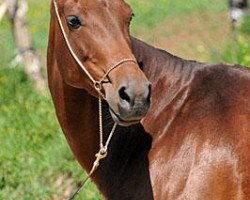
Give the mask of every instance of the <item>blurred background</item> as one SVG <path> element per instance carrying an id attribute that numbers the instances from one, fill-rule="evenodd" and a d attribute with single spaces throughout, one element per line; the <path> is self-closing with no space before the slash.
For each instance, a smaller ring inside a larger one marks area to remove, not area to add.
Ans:
<path id="1" fill-rule="evenodd" d="M 76 187 L 85 175 L 83 171 L 75 160 L 59 127 L 49 94 L 47 90 L 42 92 L 36 88 L 26 72 L 23 63 L 19 62 L 17 57 L 20 53 L 17 49 L 12 30 L 9 16 L 5 14 L 0 22 L 0 151 L 0 200 L 13 200 L 17 199 L 28 200 L 40 199 L 44 200 L 60 200 L 68 196 Z M 155 46 L 166 50 L 171 53 L 184 58 L 208 62 L 221 62 L 238 63 L 250 67 L 250 23 L 249 16 L 235 19 L 234 13 L 230 12 L 228 0 L 160 0 L 156 1 L 150 0 L 127 0 L 133 8 L 135 16 L 131 25 L 133 35 Z M 46 77 L 46 51 L 48 36 L 50 0 L 27 0 L 28 10 L 26 17 L 26 24 L 32 40 L 32 45 L 35 49 L 41 63 L 41 70 L 44 77 Z M 86 187 L 76 199 L 96 200 L 103 199 L 91 182 Z"/>

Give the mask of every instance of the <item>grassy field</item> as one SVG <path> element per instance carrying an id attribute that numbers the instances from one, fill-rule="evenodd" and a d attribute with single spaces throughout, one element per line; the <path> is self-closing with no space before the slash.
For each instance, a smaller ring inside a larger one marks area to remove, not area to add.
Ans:
<path id="1" fill-rule="evenodd" d="M 72 155 L 62 134 L 56 119 L 50 96 L 37 93 L 23 71 L 22 66 L 11 68 L 10 63 L 15 56 L 16 52 L 7 17 L 6 16 L 0 25 L 0 47 L 1 45 L 0 64 L 0 199 L 7 200 L 61 199 L 74 189 L 77 183 L 84 177 L 84 173 Z M 189 28 L 193 24 L 187 24 L 187 21 L 191 19 L 200 18 L 200 13 L 204 18 L 213 12 L 213 20 L 220 13 L 226 12 L 226 1 L 216 0 L 212 3 L 208 0 L 188 0 L 184 2 L 183 0 L 163 0 L 153 1 L 129 0 L 133 8 L 136 15 L 132 24 L 133 34 L 164 48 L 171 50 L 171 45 L 176 52 L 188 57 L 190 55 L 197 56 L 197 59 L 204 59 L 204 53 L 206 58 L 219 59 L 204 51 L 199 54 L 199 50 L 194 50 L 194 55 L 189 53 L 202 43 L 206 43 L 206 37 L 202 38 L 193 38 L 201 43 L 189 43 L 191 46 L 176 48 L 176 43 L 165 41 L 166 38 L 183 39 L 183 41 L 190 41 L 187 30 L 193 31 Z M 34 45 L 38 50 L 45 66 L 45 59 L 48 33 L 49 17 L 49 0 L 28 0 L 29 5 L 28 22 L 33 37 Z M 238 61 L 246 65 L 250 62 L 249 57 L 250 53 L 249 42 L 247 42 L 247 36 L 242 36 L 240 40 L 240 51 Z M 86 188 L 77 199 L 92 200 L 102 199 L 100 195 L 96 190 L 93 184 L 89 183 Z M 226 50 L 220 58 L 230 61 L 230 53 Z M 216 29 L 219 27 L 218 22 L 212 20 L 210 25 Z M 206 26 L 206 21 L 197 22 L 197 23 Z"/>

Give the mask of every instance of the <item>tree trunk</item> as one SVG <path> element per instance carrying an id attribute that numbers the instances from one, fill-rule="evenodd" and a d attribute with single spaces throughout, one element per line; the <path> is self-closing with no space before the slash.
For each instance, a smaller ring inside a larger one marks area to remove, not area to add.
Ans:
<path id="1" fill-rule="evenodd" d="M 7 4 L 8 3 L 4 2 L 0 5 L 0 23 L 7 10 Z"/>
<path id="2" fill-rule="evenodd" d="M 38 55 L 34 49 L 32 45 L 32 43 L 31 39 L 25 19 L 26 11 L 27 13 L 28 8 L 27 4 L 25 0 L 6 0 L 8 10 L 12 27 L 13 34 L 14 38 L 18 51 L 20 57 L 24 65 L 24 69 L 29 78 L 34 82 L 36 88 L 40 91 L 44 91 L 45 89 L 46 83 L 45 85 L 45 80 L 41 72 L 42 66 L 41 68 L 41 63 Z"/>

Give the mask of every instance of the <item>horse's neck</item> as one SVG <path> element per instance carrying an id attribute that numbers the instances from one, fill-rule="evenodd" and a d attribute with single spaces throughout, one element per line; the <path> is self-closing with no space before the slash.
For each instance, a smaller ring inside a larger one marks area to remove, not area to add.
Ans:
<path id="1" fill-rule="evenodd" d="M 131 127 L 117 127 L 108 149 L 108 156 L 105 160 L 101 161 L 100 166 L 94 174 L 93 179 L 101 191 L 110 199 L 122 199 L 126 196 L 130 197 L 130 199 L 152 200 L 152 190 L 150 182 L 148 167 L 148 160 L 147 156 L 151 145 L 151 138 L 144 130 L 142 126 L 139 124 Z M 73 88 L 65 84 L 61 78 L 60 73 L 56 73 L 56 67 L 54 72 L 50 71 L 49 83 L 57 113 L 58 118 L 64 133 L 73 152 L 80 164 L 89 172 L 95 159 L 95 155 L 99 149 L 98 110 L 98 100 L 88 94 L 83 90 Z M 113 124 L 106 102 L 103 106 L 104 141 L 106 139 Z"/>
<path id="2" fill-rule="evenodd" d="M 135 56 L 139 64 L 143 70 L 147 77 L 151 81 L 153 88 L 157 89 L 156 86 L 160 82 L 168 82 L 168 84 L 175 82 L 182 83 L 186 81 L 190 78 L 190 74 L 195 67 L 195 64 L 197 67 L 201 63 L 194 61 L 188 61 L 173 55 L 163 50 L 158 49 L 143 42 L 135 38 L 131 38 L 132 40 L 132 49 Z"/>
<path id="3" fill-rule="evenodd" d="M 98 107 L 97 100 L 89 95 L 83 90 L 77 89 L 65 84 L 58 70 L 56 64 L 54 66 L 48 69 L 50 90 L 52 95 L 58 119 L 67 140 L 72 150 L 79 162 L 85 169 L 89 170 L 92 166 L 93 161 L 95 158 L 95 154 L 98 150 L 98 143 L 99 139 L 98 132 Z"/>
<path id="4" fill-rule="evenodd" d="M 98 170 L 94 175 L 94 180 L 98 186 L 109 199 L 122 199 L 125 195 L 130 199 L 152 199 L 152 190 L 149 175 L 149 164 L 147 155 L 151 145 L 151 138 L 145 131 L 141 124 L 126 128 L 118 127 L 110 144 L 109 149 L 109 156 L 102 162 Z M 80 164 L 88 171 L 91 169 L 95 157 L 95 153 L 99 150 L 98 109 L 98 101 L 83 90 L 73 88 L 65 84 L 58 71 L 50 71 L 49 82 L 59 121 L 70 146 Z M 145 128 L 153 133 L 157 130 L 151 127 L 160 127 L 161 124 L 155 125 L 159 122 L 164 123 L 157 118 L 161 115 L 154 115 L 155 112 L 163 110 L 160 106 L 164 108 L 167 102 L 171 102 L 171 98 L 178 92 L 178 87 L 171 87 L 179 85 L 186 77 L 178 76 L 179 72 L 183 66 L 181 60 L 169 58 L 153 48 L 142 45 L 142 49 L 137 45 L 138 50 L 135 56 L 144 69 L 145 73 L 153 84 L 153 99 L 152 106 L 144 122 Z M 104 107 L 105 138 L 109 132 L 112 122 L 107 107 Z M 172 94 L 168 91 L 172 88 Z M 165 69 L 161 66 L 167 66 Z"/>
<path id="5" fill-rule="evenodd" d="M 153 138 L 166 131 L 173 121 L 175 117 L 178 113 L 184 104 L 187 98 L 190 87 L 191 82 L 194 74 L 193 72 L 199 64 L 192 61 L 187 61 L 172 55 L 167 52 L 160 50 L 146 44 L 132 37 L 133 51 L 139 63 L 149 80 L 152 84 L 152 101 L 150 109 L 146 117 L 143 121 L 143 125 L 147 132 L 150 132 Z"/>

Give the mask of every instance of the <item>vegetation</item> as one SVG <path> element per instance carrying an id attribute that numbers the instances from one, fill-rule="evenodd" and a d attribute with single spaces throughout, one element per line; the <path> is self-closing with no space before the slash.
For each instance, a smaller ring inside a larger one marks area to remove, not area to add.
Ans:
<path id="1" fill-rule="evenodd" d="M 38 94 L 33 88 L 19 64 L 16 68 L 12 68 L 10 64 L 16 53 L 7 17 L 6 16 L 0 25 L 0 47 L 1 45 L 0 64 L 0 199 L 7 200 L 24 199 L 22 200 L 45 199 L 62 199 L 62 196 L 73 189 L 79 181 L 83 179 L 84 173 L 75 160 L 59 127 L 52 104 L 50 96 Z M 184 2 L 181 0 L 163 0 L 153 1 L 129 0 L 133 8 L 136 15 L 132 24 L 133 33 L 140 35 L 148 35 L 151 30 L 160 28 L 167 21 L 174 20 L 181 25 L 181 19 L 189 17 L 190 13 L 198 13 L 205 10 L 216 13 L 226 10 L 226 1 L 216 0 L 212 3 L 208 0 L 199 1 L 195 0 L 188 0 Z M 49 22 L 49 0 L 38 1 L 36 0 L 29 0 L 28 24 L 32 33 L 35 46 L 38 50 L 45 66 L 45 60 Z M 237 58 L 238 62 L 246 65 L 250 65 L 250 47 L 248 42 L 246 32 L 250 31 L 243 29 L 244 34 L 240 36 Z M 90 182 L 81 194 L 77 199 L 96 200 L 101 199 L 101 196 Z M 230 51 L 225 50 L 222 58 L 227 61 L 231 59 Z"/>
<path id="2" fill-rule="evenodd" d="M 236 32 L 237 37 L 236 40 L 238 41 L 234 41 L 228 44 L 227 48 L 225 48 L 225 51 L 223 56 L 223 60 L 230 63 L 237 63 L 246 66 L 250 66 L 250 17 L 245 17 L 241 23 L 240 26 Z"/>
<path id="3" fill-rule="evenodd" d="M 211 10 L 215 13 L 225 10 L 227 8 L 225 2 L 216 0 L 216 3 L 211 4 L 211 1 L 207 0 L 198 1 L 196 0 L 186 0 L 185 3 L 181 0 L 158 0 L 156 4 L 155 1 L 128 0 L 132 7 L 134 11 L 135 15 L 134 23 L 135 27 L 134 30 L 140 32 L 140 28 L 144 30 L 142 31 L 146 31 L 162 24 L 159 22 L 163 22 L 169 20 L 177 19 L 181 16 L 188 16 L 188 14 L 195 12 L 201 12 Z M 178 24 L 178 20 L 174 20 L 177 22 Z"/>

